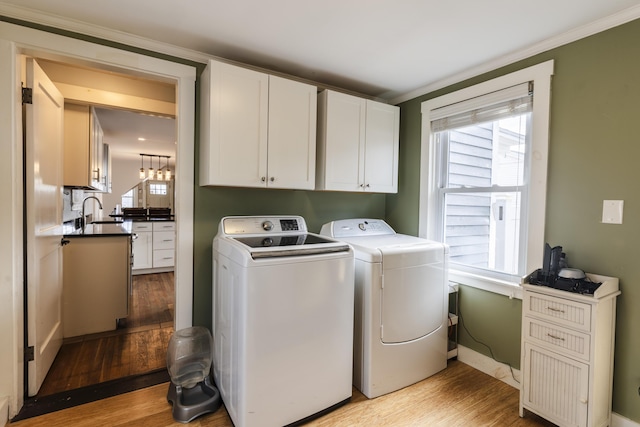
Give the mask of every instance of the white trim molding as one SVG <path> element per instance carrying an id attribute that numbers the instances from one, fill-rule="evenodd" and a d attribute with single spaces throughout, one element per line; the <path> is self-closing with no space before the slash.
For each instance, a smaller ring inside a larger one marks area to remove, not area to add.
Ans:
<path id="1" fill-rule="evenodd" d="M 23 278 L 22 168 L 21 103 L 21 67 L 20 54 L 151 78 L 175 84 L 177 105 L 176 122 L 177 153 L 175 168 L 176 188 L 176 262 L 175 273 L 176 293 L 174 326 L 176 330 L 191 326 L 193 321 L 193 236 L 195 121 L 195 90 L 196 68 L 191 66 L 139 54 L 0 21 L 0 125 L 0 152 L 6 155 L 0 156 L 0 176 L 7 185 L 0 187 L 0 194 L 8 206 L 0 226 L 6 238 L 0 244 L 0 264 L 4 273 L 0 279 L 0 341 L 8 344 L 0 348 L 0 366 L 7 367 L 0 379 L 0 395 L 9 396 L 9 418 L 17 415 L 24 403 L 23 322 Z"/>

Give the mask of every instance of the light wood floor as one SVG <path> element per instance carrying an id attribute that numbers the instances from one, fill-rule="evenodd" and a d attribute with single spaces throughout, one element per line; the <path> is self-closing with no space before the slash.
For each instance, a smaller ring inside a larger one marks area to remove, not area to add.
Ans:
<path id="1" fill-rule="evenodd" d="M 166 367 L 166 350 L 173 330 L 174 272 L 133 276 L 132 287 L 133 291 L 130 303 L 130 313 L 126 320 L 126 325 L 113 331 L 66 339 L 49 372 L 37 396 L 41 397 L 132 375 L 138 375 Z"/>
<path id="2" fill-rule="evenodd" d="M 349 403 L 322 417 L 306 424 L 315 427 L 344 426 L 376 427 L 381 426 L 452 427 L 503 426 L 552 426 L 554 425 L 528 412 L 524 419 L 518 416 L 518 391 L 512 387 L 458 361 L 450 361 L 447 369 L 421 382 L 393 393 L 370 400 L 354 389 L 353 397 Z M 113 426 L 151 426 L 155 427 L 184 425 L 173 420 L 170 405 L 166 401 L 167 383 L 34 418 L 12 423 L 11 427 Z M 233 427 L 224 406 L 215 413 L 202 416 L 188 424 L 195 427 Z"/>

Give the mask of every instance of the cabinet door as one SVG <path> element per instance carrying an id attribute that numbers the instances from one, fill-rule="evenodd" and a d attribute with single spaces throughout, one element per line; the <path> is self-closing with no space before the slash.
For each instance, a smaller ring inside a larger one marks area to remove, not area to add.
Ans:
<path id="1" fill-rule="evenodd" d="M 150 231 L 141 232 L 136 232 L 137 238 L 133 242 L 133 263 L 132 270 L 151 268 L 153 267 L 153 233 Z"/>
<path id="2" fill-rule="evenodd" d="M 64 173 L 63 182 L 65 186 L 71 186 L 80 187 L 89 186 L 90 182 L 90 146 L 89 142 L 90 134 L 90 111 L 88 106 L 69 104 L 65 103 L 64 112 Z"/>
<path id="3" fill-rule="evenodd" d="M 90 178 L 91 186 L 99 190 L 104 191 L 106 190 L 106 178 L 104 174 L 103 159 L 104 155 L 103 144 L 103 132 L 98 119 L 95 109 L 91 106 L 90 113 L 90 138 L 89 142 L 90 150 Z"/>
<path id="4" fill-rule="evenodd" d="M 364 160 L 365 170 L 364 186 L 366 191 L 393 193 L 397 193 L 398 161 L 399 133 L 399 107 L 368 100 L 366 100 L 366 140 Z"/>
<path id="5" fill-rule="evenodd" d="M 317 87 L 273 76 L 269 76 L 269 110 L 267 186 L 274 188 L 307 189 L 315 189 L 316 134 L 317 108 Z"/>
<path id="6" fill-rule="evenodd" d="M 364 190 L 364 171 L 365 115 L 366 108 L 365 100 L 361 98 L 328 90 L 324 90 L 320 96 L 320 120 L 319 127 L 321 147 L 318 151 L 319 157 L 318 189 L 327 190 L 358 191 Z"/>
<path id="7" fill-rule="evenodd" d="M 558 425 L 587 426 L 587 420 L 589 392 L 589 370 L 587 365 L 553 352 L 525 343 L 524 348 L 525 353 L 523 379 L 523 405 Z"/>
<path id="8" fill-rule="evenodd" d="M 267 175 L 268 77 L 266 74 L 211 60 L 202 77 L 202 111 L 201 122 L 200 185 L 225 185 L 251 187 L 265 187 Z"/>

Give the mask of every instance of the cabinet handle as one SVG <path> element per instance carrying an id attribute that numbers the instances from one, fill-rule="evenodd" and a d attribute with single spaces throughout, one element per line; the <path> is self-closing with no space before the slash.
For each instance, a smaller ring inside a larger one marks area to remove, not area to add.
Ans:
<path id="1" fill-rule="evenodd" d="M 565 311 L 560 309 L 558 309 L 551 307 L 547 307 L 548 310 L 555 312 L 561 313 L 565 313 Z"/>
<path id="2" fill-rule="evenodd" d="M 560 337 L 547 333 L 547 336 L 553 339 L 564 341 L 565 341 L 565 339 L 561 337 Z"/>
<path id="3" fill-rule="evenodd" d="M 60 242 L 61 246 L 64 246 L 70 243 L 70 240 L 62 238 Z"/>
<path id="4" fill-rule="evenodd" d="M 264 177 L 261 177 L 261 182 L 265 182 L 266 181 L 266 177 L 262 176 Z"/>

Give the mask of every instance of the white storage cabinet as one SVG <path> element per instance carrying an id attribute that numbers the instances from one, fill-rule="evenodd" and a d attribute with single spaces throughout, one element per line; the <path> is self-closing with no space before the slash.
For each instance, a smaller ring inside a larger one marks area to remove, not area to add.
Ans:
<path id="1" fill-rule="evenodd" d="M 212 60 L 203 73 L 201 86 L 202 112 L 201 122 L 200 185 L 210 185 L 294 189 L 314 189 L 315 184 L 317 98 L 317 87 Z"/>
<path id="2" fill-rule="evenodd" d="M 319 96 L 318 107 L 318 160 L 316 176 L 316 189 L 326 190 L 393 193 L 397 193 L 398 173 L 399 124 L 399 107 L 325 89 Z"/>
<path id="3" fill-rule="evenodd" d="M 597 427 L 610 426 L 613 373 L 616 298 L 619 294 L 617 278 L 589 275 L 592 280 L 598 282 L 610 281 L 612 291 L 605 295 L 593 296 L 583 295 L 536 285 L 523 284 L 522 350 L 522 380 L 520 396 L 520 415 L 524 416 L 525 409 L 535 413 L 560 426 Z"/>

